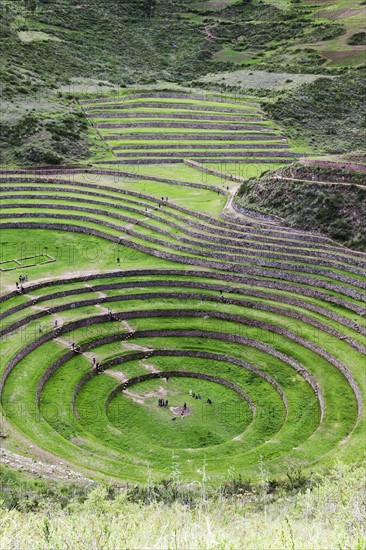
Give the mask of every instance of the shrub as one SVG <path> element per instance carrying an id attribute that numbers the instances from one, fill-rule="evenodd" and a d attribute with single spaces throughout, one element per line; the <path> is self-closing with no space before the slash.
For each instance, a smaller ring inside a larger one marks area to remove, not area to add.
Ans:
<path id="1" fill-rule="evenodd" d="M 37 163 L 56 164 L 61 164 L 63 157 L 50 149 L 43 147 L 39 145 L 27 147 L 16 152 L 16 156 L 19 161 L 23 163 L 31 162 L 32 163 Z"/>
<path id="2" fill-rule="evenodd" d="M 352 45 L 366 45 L 366 33 L 364 30 L 363 32 L 355 33 L 348 38 L 347 43 L 347 44 Z"/>

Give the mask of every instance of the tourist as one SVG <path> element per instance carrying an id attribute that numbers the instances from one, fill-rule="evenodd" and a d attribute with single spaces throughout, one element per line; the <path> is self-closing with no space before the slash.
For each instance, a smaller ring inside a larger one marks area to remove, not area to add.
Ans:
<path id="1" fill-rule="evenodd" d="M 210 400 L 208 397 L 207 402 L 207 404 L 212 404 L 211 398 Z"/>
<path id="2" fill-rule="evenodd" d="M 43 331 L 42 327 L 43 326 L 39 325 L 39 332 L 42 333 Z"/>
<path id="3" fill-rule="evenodd" d="M 19 288 L 19 284 L 20 283 L 16 282 L 16 287 L 17 291 Z"/>
<path id="4" fill-rule="evenodd" d="M 189 395 L 192 396 L 193 395 L 193 391 L 191 390 L 189 390 Z"/>
<path id="5" fill-rule="evenodd" d="M 75 349 L 75 344 L 73 341 L 71 345 L 71 350 L 74 351 Z"/>
<path id="6" fill-rule="evenodd" d="M 57 328 L 58 324 L 57 318 L 54 322 L 54 327 Z"/>
<path id="7" fill-rule="evenodd" d="M 187 408 L 187 405 L 185 401 L 183 406 L 184 412 Z"/>
<path id="8" fill-rule="evenodd" d="M 165 403 L 165 407 L 168 407 L 168 400 L 166 400 Z"/>

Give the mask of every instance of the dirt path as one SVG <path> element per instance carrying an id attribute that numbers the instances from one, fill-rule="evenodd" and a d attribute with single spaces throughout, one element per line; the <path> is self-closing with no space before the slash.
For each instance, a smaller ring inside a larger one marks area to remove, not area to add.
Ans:
<path id="1" fill-rule="evenodd" d="M 227 201 L 222 212 L 225 216 L 225 214 L 233 220 L 242 221 L 246 222 L 260 221 L 261 223 L 265 223 L 271 226 L 281 226 L 280 222 L 275 221 L 258 219 L 253 216 L 246 215 L 234 209 L 233 203 L 235 198 L 236 193 L 241 184 L 236 185 L 231 187 L 227 192 L 228 196 Z"/>
<path id="2" fill-rule="evenodd" d="M 75 465 L 43 449 L 27 439 L 24 435 L 14 430 L 9 424 L 5 418 L 2 418 L 1 427 L 1 432 L 7 434 L 7 436 L 0 445 L 0 464 L 4 464 L 19 471 L 34 475 L 36 474 L 42 478 L 51 479 L 56 481 L 95 484 L 92 480 L 84 476 L 86 475 L 96 475 L 95 471 L 85 471 L 85 475 L 75 470 Z M 24 455 L 18 454 L 5 448 L 6 442 L 11 439 L 19 444 L 24 448 Z"/>
<path id="3" fill-rule="evenodd" d="M 142 365 L 150 372 L 151 372 L 155 373 L 159 371 L 158 370 L 154 365 L 148 363 L 143 360 L 141 360 Z"/>
<path id="4" fill-rule="evenodd" d="M 85 270 L 67 271 L 63 273 L 59 277 L 63 279 L 71 279 L 75 277 L 81 277 L 91 275 L 95 275 L 97 276 L 104 272 L 101 270 L 92 269 L 94 270 Z M 45 283 L 49 281 L 53 281 L 56 279 L 53 277 L 44 277 L 37 279 L 31 279 L 24 285 L 24 293 L 20 293 L 18 294 L 34 300 L 38 295 L 32 295 L 27 293 L 27 284 L 32 285 L 41 283 Z M 7 292 L 14 290 L 14 284 L 10 283 L 3 288 Z M 108 270 L 112 275 L 121 273 L 120 268 L 115 270 Z M 85 287 L 93 288 L 91 284 L 85 283 Z"/>
<path id="5" fill-rule="evenodd" d="M 60 482 L 67 483 L 74 482 L 72 483 L 94 485 L 93 481 L 74 471 L 66 468 L 62 462 L 56 463 L 57 459 L 50 463 L 16 454 L 7 450 L 2 448 L 0 451 L 1 463 L 14 469 L 25 473 Z"/>
<path id="6" fill-rule="evenodd" d="M 206 26 L 205 28 L 204 26 L 203 32 L 208 39 L 212 40 L 212 39 L 216 40 L 217 38 L 218 37 L 214 35 L 208 26 Z"/>
<path id="7" fill-rule="evenodd" d="M 121 321 L 124 326 L 129 333 L 133 333 L 135 332 L 131 325 L 125 320 L 123 320 Z"/>
<path id="8" fill-rule="evenodd" d="M 147 353 L 152 351 L 151 349 L 134 343 L 125 341 L 121 341 L 121 344 L 127 348 L 127 349 L 131 349 L 137 351 L 143 351 L 147 352 Z"/>
<path id="9" fill-rule="evenodd" d="M 123 373 L 124 372 L 107 369 L 102 372 L 109 375 L 113 377 L 122 382 L 125 382 L 129 378 Z"/>
<path id="10" fill-rule="evenodd" d="M 345 182 L 332 182 L 326 181 L 312 180 L 302 179 L 294 177 L 290 178 L 291 177 L 274 176 L 274 180 L 275 179 L 290 181 L 298 181 L 311 184 L 329 185 L 340 186 L 352 186 L 357 187 L 362 189 L 366 189 L 366 185 L 356 184 Z"/>

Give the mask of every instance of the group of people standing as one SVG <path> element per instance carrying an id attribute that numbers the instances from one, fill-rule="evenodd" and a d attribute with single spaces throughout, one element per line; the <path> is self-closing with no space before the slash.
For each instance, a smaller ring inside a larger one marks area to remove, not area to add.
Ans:
<path id="1" fill-rule="evenodd" d="M 191 389 L 189 392 L 190 396 L 194 398 L 195 399 L 202 399 L 201 395 L 197 393 L 196 395 Z M 206 403 L 208 404 L 212 404 L 212 400 L 209 398 L 208 397 Z"/>
<path id="2" fill-rule="evenodd" d="M 23 283 L 28 282 L 28 275 L 20 275 L 19 278 L 19 283 L 17 280 L 16 285 L 16 289 L 21 292 L 23 292 L 24 288 L 23 287 Z"/>

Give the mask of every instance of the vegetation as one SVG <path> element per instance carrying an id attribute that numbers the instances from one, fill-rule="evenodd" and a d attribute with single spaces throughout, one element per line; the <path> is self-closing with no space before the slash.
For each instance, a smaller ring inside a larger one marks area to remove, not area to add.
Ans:
<path id="1" fill-rule="evenodd" d="M 346 21 L 314 17 L 315 7 L 300 7 L 295 3 L 288 3 L 284 11 L 279 5 L 256 0 L 249 2 L 235 2 L 218 9 L 209 2 L 195 3 L 189 0 L 154 2 L 150 0 L 136 0 L 120 5 L 111 0 L 100 0 L 82 4 L 67 0 L 52 5 L 48 2 L 27 0 L 7 0 L 2 3 L 1 16 L 3 66 L 1 76 L 3 98 L 16 94 L 29 95 L 43 88 L 53 88 L 63 84 L 72 84 L 72 79 L 89 78 L 110 82 L 121 87 L 135 83 L 152 83 L 158 80 L 184 82 L 206 73 L 232 67 L 232 62 L 215 62 L 221 51 L 245 52 L 245 64 L 272 70 L 296 72 L 327 72 L 326 59 L 312 44 L 326 43 L 344 34 Z"/>
<path id="2" fill-rule="evenodd" d="M 78 160 L 89 155 L 89 145 L 87 137 L 88 124 L 81 112 L 73 107 L 69 107 L 68 111 L 52 114 L 41 112 L 29 112 L 16 118 L 9 123 L 3 121 L 0 126 L 2 142 L 1 162 L 5 163 L 30 164 L 61 164 L 65 159 L 72 160 Z"/>
<path id="3" fill-rule="evenodd" d="M 210 488 L 205 480 L 199 489 L 192 489 L 187 493 L 175 477 L 160 488 L 150 485 L 144 493 L 139 488 L 119 491 L 110 486 L 93 488 L 80 502 L 77 492 L 63 509 L 63 493 L 59 502 L 53 502 L 51 498 L 42 498 L 43 506 L 34 505 L 24 496 L 25 511 L 14 509 L 1 511 L 2 528 L 0 542 L 2 547 L 16 547 L 21 550 L 35 546 L 80 549 L 93 546 L 97 541 L 99 546 L 107 549 L 136 547 L 163 548 L 177 547 L 182 548 L 238 548 L 244 546 L 251 549 L 304 548 L 323 548 L 325 537 L 327 547 L 335 547 L 339 544 L 345 547 L 362 549 L 366 542 L 363 515 L 364 498 L 363 487 L 365 467 L 347 467 L 339 465 L 326 477 L 315 474 L 309 481 L 309 486 L 299 493 L 281 488 L 273 489 L 265 471 L 261 482 L 257 487 L 234 479 L 225 485 L 221 491 L 216 490 L 209 499 Z"/>
<path id="4" fill-rule="evenodd" d="M 154 3 L 138 0 L 117 4 L 111 0 L 102 0 L 81 4 L 68 0 L 54 4 L 39 2 L 35 10 L 27 10 L 26 2 L 8 0 L 2 10 L 3 27 L 7 29 L 3 47 L 3 94 L 11 96 L 15 93 L 28 94 L 42 87 L 53 88 L 66 83 L 73 84 L 70 79 L 83 77 L 109 81 L 116 85 L 122 86 L 136 82 L 145 83 L 160 79 L 181 81 L 204 69 L 206 61 L 205 40 L 199 26 L 186 20 L 183 27 L 181 14 L 189 3 L 185 0 L 174 2 L 160 2 L 154 9 Z M 18 38 L 18 31 L 43 31 L 59 40 L 23 42 Z M 150 53 L 145 55 L 142 51 Z"/>
<path id="5" fill-rule="evenodd" d="M 332 238 L 351 248 L 366 251 L 366 243 L 363 229 L 366 222 L 365 216 L 366 200 L 366 182 L 365 173 L 348 171 L 341 169 L 299 165 L 267 174 L 259 180 L 254 179 L 246 181 L 238 192 L 238 203 L 256 211 L 277 215 L 285 219 L 290 225 L 309 230 L 316 230 L 328 235 Z"/>
<path id="6" fill-rule="evenodd" d="M 208 94 L 206 96 L 181 93 L 169 93 L 161 91 L 155 94 L 150 92 L 131 94 L 122 94 L 120 97 L 81 101 L 81 106 L 87 116 L 115 156 L 111 163 L 149 163 L 178 162 L 188 158 L 204 162 L 217 159 L 222 162 L 229 158 L 237 162 L 249 161 L 253 163 L 270 162 L 286 163 L 296 158 L 297 154 L 289 150 L 281 135 L 268 119 L 264 118 L 262 112 L 255 103 L 232 100 Z"/>
<path id="7" fill-rule="evenodd" d="M 294 0 L 133 0 L 123 3 L 112 0 L 3 0 L 0 7 L 2 116 L 1 120 L 0 307 L 0 431 L 2 467 L 0 471 L 0 548 L 224 548 L 273 549 L 366 548 L 366 534 L 362 514 L 364 505 L 365 363 L 366 172 L 365 157 L 364 0 L 328 0 L 323 4 Z"/>
<path id="8" fill-rule="evenodd" d="M 365 107 L 363 99 L 366 93 L 365 80 L 365 71 L 360 70 L 348 72 L 341 76 L 333 79 L 319 79 L 312 83 L 303 85 L 294 90 L 283 92 L 280 97 L 273 102 L 267 103 L 266 110 L 268 114 L 286 128 L 286 134 L 309 145 L 313 150 L 337 154 L 363 149 L 365 139 Z"/>
<path id="9" fill-rule="evenodd" d="M 350 45 L 366 45 L 366 32 L 361 32 L 353 34 L 348 40 L 347 43 Z"/>
<path id="10" fill-rule="evenodd" d="M 148 474 L 156 482 L 163 479 L 175 453 L 184 480 L 198 479 L 204 462 L 212 481 L 217 483 L 230 466 L 235 474 L 254 478 L 261 456 L 272 477 L 283 476 L 289 465 L 310 469 L 315 460 L 320 468 L 330 466 L 338 455 L 352 462 L 361 458 L 359 441 L 363 417 L 359 410 L 363 372 L 362 337 L 347 321 L 349 297 L 358 302 L 364 280 L 361 259 L 319 236 L 304 235 L 260 221 L 234 223 L 218 219 L 228 191 L 224 175 L 208 177 L 201 185 L 194 176 L 194 167 L 176 168 L 164 177 L 148 167 L 135 172 L 127 165 L 118 172 L 106 169 L 66 172 L 58 170 L 20 174 L 12 171 L 3 178 L 2 232 L 8 261 L 26 256 L 12 251 L 17 227 L 37 231 L 41 245 L 54 257 L 52 285 L 27 285 L 27 293 L 36 292 L 42 309 L 35 313 L 29 308 L 33 302 L 17 305 L 12 294 L 3 297 L 3 335 L 14 334 L 5 340 L 6 358 L 15 358 L 3 381 L 2 402 L 11 425 L 37 445 L 99 479 L 113 478 L 146 482 Z M 59 232 L 81 233 L 95 244 L 67 267 L 68 256 L 64 257 Z M 186 402 L 193 414 L 172 423 L 173 408 Z M 333 317 L 332 292 L 339 296 L 342 316 Z M 138 380 L 134 378 L 156 372 L 171 372 L 169 383 L 161 376 Z M 14 270 L 3 274 L 3 284 L 14 285 Z M 15 396 L 30 412 L 26 419 L 11 397 Z M 93 355 L 103 367 L 98 376 L 91 362 Z M 33 277 L 41 279 L 46 267 L 37 265 Z M 80 355 L 69 350 L 73 341 L 82 346 Z M 169 399 L 169 408 L 158 408 L 158 398 Z M 56 278 L 71 269 L 76 279 Z M 131 388 L 124 394 L 122 382 L 131 380 Z M 202 396 L 200 401 L 189 395 L 190 388 Z M 85 289 L 85 268 L 92 273 Z M 337 342 L 337 358 L 334 353 L 332 334 Z M 349 434 L 347 447 L 338 444 Z M 28 327 L 26 343 L 22 327 Z M 24 347 L 34 341 L 35 349 Z M 39 423 L 31 421 L 39 413 Z"/>

